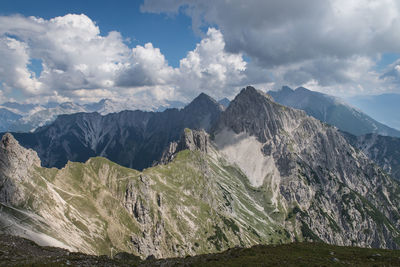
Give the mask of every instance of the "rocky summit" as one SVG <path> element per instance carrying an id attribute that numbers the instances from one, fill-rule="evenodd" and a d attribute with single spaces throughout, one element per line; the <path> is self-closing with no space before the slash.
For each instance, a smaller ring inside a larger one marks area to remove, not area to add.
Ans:
<path id="1" fill-rule="evenodd" d="M 0 193 L 1 207 L 0 226 L 3 232 L 28 238 L 42 245 L 51 245 L 85 253 L 113 255 L 123 250 L 145 258 L 151 255 L 160 258 L 219 252 L 236 246 L 247 247 L 259 244 L 275 244 L 299 241 L 318 241 L 331 244 L 396 249 L 400 247 L 400 188 L 398 183 L 359 150 L 350 145 L 337 129 L 309 116 L 304 112 L 275 103 L 270 96 L 252 87 L 247 87 L 236 96 L 224 111 L 216 101 L 203 94 L 183 110 L 169 110 L 158 114 L 140 112 L 111 114 L 103 117 L 95 113 L 61 117 L 52 124 L 31 135 L 19 136 L 19 140 L 28 140 L 44 159 L 42 147 L 51 148 L 53 143 L 79 158 L 81 151 L 93 151 L 84 155 L 81 163 L 68 161 L 62 169 L 42 167 L 35 151 L 21 147 L 11 134 L 4 134 L 0 146 Z M 129 169 L 111 161 L 111 154 L 96 152 L 98 147 L 116 149 L 121 157 L 135 153 L 131 160 L 133 166 L 138 159 L 153 155 L 140 170 Z M 125 137 L 125 144 L 131 144 L 129 152 L 118 139 Z M 155 120 L 166 127 L 155 127 Z M 47 137 L 37 141 L 41 134 Z M 160 141 L 150 146 L 152 140 Z"/>

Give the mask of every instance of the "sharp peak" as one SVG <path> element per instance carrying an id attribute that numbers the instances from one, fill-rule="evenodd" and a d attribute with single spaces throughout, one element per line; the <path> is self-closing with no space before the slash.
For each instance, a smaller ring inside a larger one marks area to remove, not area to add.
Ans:
<path id="1" fill-rule="evenodd" d="M 203 93 L 201 93 L 189 103 L 186 107 L 190 106 L 195 105 L 198 103 L 202 103 L 207 102 L 212 103 L 218 105 L 219 105 L 217 101 L 215 99 L 208 95 L 202 92 Z"/>
<path id="2" fill-rule="evenodd" d="M 272 101 L 272 97 L 266 93 L 260 90 L 256 89 L 252 86 L 247 86 L 247 87 L 242 89 L 239 94 L 234 98 L 236 99 L 240 99 L 243 97 L 259 97 L 261 96 L 271 101 Z"/>
<path id="3" fill-rule="evenodd" d="M 284 85 L 284 87 L 283 85 L 279 91 L 287 91 L 294 92 L 294 90 L 288 86 Z"/>
<path id="4" fill-rule="evenodd" d="M 0 143 L 1 143 L 1 147 L 6 148 L 10 146 L 11 145 L 19 145 L 18 141 L 15 138 L 11 133 L 7 132 L 2 137 Z"/>
<path id="5" fill-rule="evenodd" d="M 202 92 L 193 100 L 200 99 L 211 99 L 215 101 L 215 99 L 214 99 L 210 96 L 207 94 L 203 92 Z"/>
<path id="6" fill-rule="evenodd" d="M 0 157 L 2 161 L 7 161 L 9 164 L 14 165 L 17 163 L 16 167 L 24 169 L 24 166 L 20 162 L 25 162 L 28 166 L 32 165 L 41 166 L 41 162 L 38 156 L 36 151 L 23 147 L 15 138 L 12 134 L 7 132 L 2 137 L 0 141 Z M 18 159 L 17 161 L 11 158 Z"/>

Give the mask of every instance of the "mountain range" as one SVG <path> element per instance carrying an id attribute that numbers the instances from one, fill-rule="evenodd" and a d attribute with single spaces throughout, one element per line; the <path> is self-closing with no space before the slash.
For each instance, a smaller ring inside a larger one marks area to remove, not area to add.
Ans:
<path id="1" fill-rule="evenodd" d="M 226 109 L 203 93 L 182 110 L 172 109 L 157 113 L 150 112 L 128 111 L 103 116 L 96 113 L 59 116 L 55 122 L 32 133 L 18 134 L 4 134 L 0 143 L 0 226 L 3 232 L 25 236 L 45 245 L 55 245 L 92 254 L 110 254 L 114 251 L 127 251 L 141 256 L 172 257 L 221 251 L 236 246 L 246 247 L 257 244 L 273 244 L 297 241 L 321 241 L 332 244 L 398 249 L 400 245 L 400 185 L 360 150 L 353 147 L 338 129 L 309 116 L 305 112 L 275 103 L 272 97 L 252 87 L 246 87 L 236 96 Z M 59 169 L 42 166 L 64 165 Z M 77 159 L 75 155 L 85 155 Z"/>
<path id="2" fill-rule="evenodd" d="M 97 113 L 79 113 L 68 115 L 60 115 L 52 124 L 42 127 L 31 133 L 12 133 L 23 146 L 34 149 L 40 157 L 43 166 L 61 168 L 69 161 L 85 162 L 91 157 L 100 156 L 105 157 L 123 166 L 140 170 L 151 166 L 160 159 L 165 148 L 170 142 L 177 141 L 185 128 L 209 130 L 218 118 L 222 110 L 222 106 L 205 94 L 201 94 L 183 109 L 168 109 L 162 112 L 126 111 L 104 115 Z"/>
<path id="3" fill-rule="evenodd" d="M 168 108 L 180 108 L 184 106 L 184 103 L 177 101 L 156 101 L 149 105 L 136 100 L 129 99 L 125 101 L 116 101 L 109 99 L 102 99 L 101 101 L 94 103 L 81 104 L 69 102 L 60 103 L 50 102 L 42 105 L 38 104 L 23 104 L 15 102 L 6 102 L 0 105 L 0 131 L 4 132 L 8 131 L 21 132 L 31 132 L 42 126 L 50 124 L 56 119 L 58 115 L 78 113 L 81 112 L 97 112 L 103 115 L 118 112 L 125 110 L 135 110 L 139 109 L 143 110 L 162 111 Z"/>
<path id="4" fill-rule="evenodd" d="M 357 136 L 365 134 L 374 133 L 381 135 L 400 137 L 400 131 L 389 127 L 373 119 L 362 111 L 347 104 L 341 99 L 321 93 L 309 90 L 303 87 L 300 87 L 294 90 L 284 85 L 280 91 L 268 91 L 268 94 L 272 96 L 275 101 L 286 106 L 304 110 L 307 114 L 336 127 L 343 131 L 350 133 Z M 393 113 L 391 117 L 397 118 Z"/>
<path id="5" fill-rule="evenodd" d="M 398 130 L 400 129 L 400 116 L 396 115 L 400 113 L 400 94 L 383 94 L 379 95 L 357 96 L 351 97 L 346 99 L 347 102 L 361 110 L 365 112 L 375 119 Z"/>

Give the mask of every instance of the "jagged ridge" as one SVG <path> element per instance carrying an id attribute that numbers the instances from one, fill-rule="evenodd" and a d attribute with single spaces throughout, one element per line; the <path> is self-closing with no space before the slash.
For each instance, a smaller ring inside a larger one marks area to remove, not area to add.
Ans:
<path id="1" fill-rule="evenodd" d="M 218 118 L 223 108 L 214 100 L 205 94 L 201 94 L 182 110 L 174 109 L 169 109 L 163 112 L 124 111 L 119 113 L 114 113 L 103 116 L 97 113 L 79 113 L 71 115 L 61 115 L 51 125 L 40 128 L 33 133 L 12 133 L 15 137 L 24 147 L 31 148 L 37 151 L 44 167 L 63 167 L 68 160 L 73 161 L 84 162 L 93 156 L 103 156 L 123 166 L 141 170 L 152 165 L 161 158 L 163 152 L 170 142 L 178 141 L 184 128 L 209 130 Z"/>

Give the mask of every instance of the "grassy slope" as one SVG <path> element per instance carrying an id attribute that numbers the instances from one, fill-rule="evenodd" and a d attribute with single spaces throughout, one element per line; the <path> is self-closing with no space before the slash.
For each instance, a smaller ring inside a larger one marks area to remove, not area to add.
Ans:
<path id="1" fill-rule="evenodd" d="M 255 188 L 250 185 L 246 176 L 237 168 L 228 164 L 222 159 L 215 156 L 207 156 L 197 151 L 184 150 L 178 153 L 173 161 L 166 165 L 159 165 L 140 172 L 120 166 L 104 158 L 93 158 L 85 163 L 69 163 L 62 169 L 35 168 L 31 174 L 31 179 L 24 184 L 27 192 L 26 203 L 17 208 L 31 211 L 42 216 L 40 222 L 29 220 L 24 221 L 36 230 L 47 234 L 82 252 L 100 255 L 110 255 L 119 251 L 127 251 L 132 253 L 146 255 L 133 247 L 131 236 L 141 237 L 145 231 L 149 236 L 160 236 L 156 229 L 158 224 L 164 226 L 161 240 L 146 238 L 159 249 L 163 257 L 180 256 L 219 252 L 235 246 L 247 247 L 257 244 L 277 244 L 288 243 L 294 240 L 301 241 L 305 239 L 316 241 L 320 240 L 304 223 L 299 225 L 295 218 L 307 220 L 307 212 L 291 207 L 287 212 L 278 204 L 277 208 L 271 204 L 272 195 L 268 188 Z M 123 203 L 129 186 L 134 189 L 134 193 L 142 202 L 148 212 L 145 223 L 140 223 Z M 321 210 L 321 216 L 326 216 L 327 224 L 336 232 L 340 231 L 334 220 Z M 25 220 L 25 216 L 12 209 L 17 220 Z M 376 211 L 370 216 L 384 224 L 388 220 L 378 220 Z M 349 205 L 359 198 L 352 194 L 349 198 Z"/>
<path id="2" fill-rule="evenodd" d="M 147 224 L 150 234 L 154 234 L 156 223 L 163 224 L 168 241 L 160 243 L 162 255 L 191 255 L 221 251 L 237 245 L 248 246 L 260 243 L 282 243 L 290 241 L 281 226 L 272 222 L 263 208 L 273 209 L 263 202 L 267 196 L 250 186 L 245 176 L 236 168 L 228 165 L 220 159 L 216 159 L 197 152 L 186 150 L 178 153 L 174 161 L 166 165 L 159 165 L 140 172 L 120 166 L 104 158 L 93 158 L 85 163 L 69 162 L 62 170 L 35 167 L 31 172 L 31 178 L 23 184 L 26 193 L 26 201 L 18 209 L 35 213 L 40 215 L 40 220 L 32 223 L 23 216 L 16 221 L 22 220 L 36 231 L 44 233 L 82 252 L 99 255 L 103 254 L 110 255 L 118 251 L 126 251 L 137 253 L 131 243 L 131 235 L 141 236 Z M 133 186 L 137 195 L 148 209 L 151 221 L 141 225 L 127 209 L 123 203 L 128 185 Z M 143 180 L 147 181 L 149 188 L 143 185 Z M 177 248 L 171 249 L 171 244 L 176 244 Z"/>

